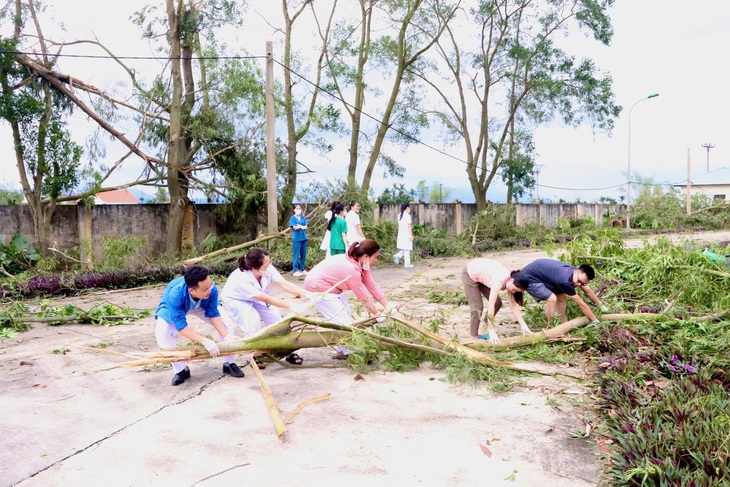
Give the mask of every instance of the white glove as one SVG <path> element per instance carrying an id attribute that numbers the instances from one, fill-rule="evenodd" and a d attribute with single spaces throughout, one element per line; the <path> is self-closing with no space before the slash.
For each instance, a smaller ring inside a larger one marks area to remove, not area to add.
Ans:
<path id="1" fill-rule="evenodd" d="M 308 291 L 305 294 L 305 298 L 308 300 L 313 302 L 316 301 L 316 297 L 317 297 L 316 293 Z"/>
<path id="2" fill-rule="evenodd" d="M 521 327 L 522 334 L 525 335 L 529 335 L 534 333 L 527 327 Z"/>
<path id="3" fill-rule="evenodd" d="M 386 316 L 379 315 L 376 319 L 377 324 L 378 323 L 382 323 L 386 320 Z"/>
<path id="4" fill-rule="evenodd" d="M 491 330 L 488 332 L 489 336 L 489 342 L 495 345 L 499 344 L 501 342 L 500 341 L 497 335 L 496 331 Z"/>
<path id="5" fill-rule="evenodd" d="M 224 339 L 224 342 L 229 342 L 236 341 L 237 339 L 237 337 L 231 332 L 229 332 Z"/>
<path id="6" fill-rule="evenodd" d="M 220 350 L 216 342 L 209 338 L 204 338 L 203 342 L 202 343 L 203 345 L 206 349 L 211 357 L 216 357 L 220 354 Z"/>
<path id="7" fill-rule="evenodd" d="M 610 311 L 607 305 L 601 305 L 600 308 L 601 312 L 606 313 L 608 313 Z"/>
<path id="8" fill-rule="evenodd" d="M 591 324 L 596 325 L 594 324 L 599 324 L 600 322 L 600 320 L 598 319 L 596 319 L 592 321 Z"/>
<path id="9" fill-rule="evenodd" d="M 397 303 L 391 302 L 389 302 L 387 306 L 386 305 L 382 313 L 384 315 L 389 315 L 398 307 Z"/>
<path id="10" fill-rule="evenodd" d="M 304 313 L 306 310 L 306 305 L 303 305 L 295 303 L 290 303 L 289 305 L 289 309 L 293 312 L 300 315 Z"/>

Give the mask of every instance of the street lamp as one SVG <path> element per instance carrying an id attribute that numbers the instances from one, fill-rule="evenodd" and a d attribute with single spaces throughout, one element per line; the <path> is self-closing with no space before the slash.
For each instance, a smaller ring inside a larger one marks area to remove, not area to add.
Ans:
<path id="1" fill-rule="evenodd" d="M 630 217 L 631 195 L 631 115 L 634 107 L 638 104 L 649 99 L 660 96 L 656 93 L 649 95 L 645 98 L 640 99 L 633 104 L 629 112 L 628 121 L 628 164 L 627 187 L 627 207 L 626 230 L 631 230 L 630 225 Z"/>

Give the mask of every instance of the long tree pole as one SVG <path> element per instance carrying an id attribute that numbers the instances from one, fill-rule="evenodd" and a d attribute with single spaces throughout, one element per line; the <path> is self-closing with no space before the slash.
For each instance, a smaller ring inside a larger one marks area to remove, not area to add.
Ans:
<path id="1" fill-rule="evenodd" d="M 276 174 L 275 121 L 274 96 L 273 61 L 273 46 L 271 41 L 266 41 L 266 95 L 265 102 L 266 124 L 267 184 L 267 188 L 268 232 L 271 234 L 276 233 L 278 228 L 277 209 Z"/>

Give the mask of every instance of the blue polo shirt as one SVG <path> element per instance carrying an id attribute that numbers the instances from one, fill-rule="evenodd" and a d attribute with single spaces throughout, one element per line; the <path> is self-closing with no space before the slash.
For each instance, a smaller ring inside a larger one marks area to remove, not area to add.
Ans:
<path id="1" fill-rule="evenodd" d="M 523 268 L 521 272 L 527 277 L 530 283 L 526 291 L 534 298 L 539 301 L 546 300 L 549 298 L 551 293 L 558 295 L 561 294 L 572 296 L 576 294 L 575 286 L 572 279 L 574 267 L 562 262 L 551 259 L 537 259 Z"/>
<path id="2" fill-rule="evenodd" d="M 206 318 L 214 318 L 220 316 L 219 308 L 218 291 L 217 286 L 213 285 L 211 291 L 209 298 L 200 300 L 194 300 L 191 296 L 187 285 L 183 276 L 175 279 L 168 284 L 163 293 L 161 301 L 155 313 L 155 319 L 161 318 L 169 323 L 173 323 L 178 332 L 188 326 L 186 315 L 189 311 L 199 308 L 204 309 Z"/>

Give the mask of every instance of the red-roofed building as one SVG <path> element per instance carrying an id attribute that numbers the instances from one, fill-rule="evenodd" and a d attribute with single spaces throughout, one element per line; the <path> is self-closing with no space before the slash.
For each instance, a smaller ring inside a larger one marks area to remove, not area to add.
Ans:
<path id="1" fill-rule="evenodd" d="M 126 189 L 118 189 L 96 193 L 94 200 L 96 205 L 107 204 L 141 204 L 140 200 L 129 191 Z"/>

